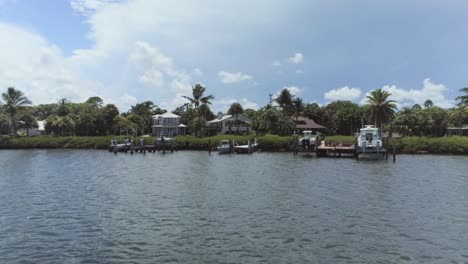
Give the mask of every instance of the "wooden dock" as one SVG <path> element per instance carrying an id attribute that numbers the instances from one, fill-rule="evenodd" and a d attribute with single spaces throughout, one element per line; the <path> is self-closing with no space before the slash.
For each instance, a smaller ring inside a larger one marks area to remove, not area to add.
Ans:
<path id="1" fill-rule="evenodd" d="M 359 156 L 363 154 L 372 154 L 377 157 L 381 154 L 382 158 L 388 159 L 388 153 L 387 149 L 383 148 L 373 149 L 372 150 L 366 149 L 365 150 L 361 149 L 356 146 L 355 142 L 345 142 L 341 141 L 337 142 L 327 142 L 323 139 L 318 146 L 311 146 L 311 148 L 301 148 L 295 145 L 294 153 L 295 155 L 300 152 L 303 153 L 311 153 L 307 155 L 315 153 L 315 157 L 333 157 L 340 158 L 344 157 L 349 158 L 355 158 L 359 160 Z M 393 149 L 393 159 L 395 163 L 395 152 Z"/>
<path id="2" fill-rule="evenodd" d="M 119 144 L 113 140 L 108 148 L 109 152 L 112 152 L 116 154 L 119 152 L 126 152 L 124 153 L 130 152 L 131 154 L 136 153 L 144 153 L 148 152 L 153 153 L 162 151 L 164 155 L 168 151 L 173 152 L 174 150 L 175 144 L 174 140 L 168 141 L 157 141 L 152 145 L 146 145 L 142 139 L 138 145 L 133 140 L 129 140 Z"/>

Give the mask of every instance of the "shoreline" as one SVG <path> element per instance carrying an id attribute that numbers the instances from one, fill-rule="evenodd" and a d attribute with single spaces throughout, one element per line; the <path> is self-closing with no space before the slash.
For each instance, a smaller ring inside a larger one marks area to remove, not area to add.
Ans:
<path id="1" fill-rule="evenodd" d="M 123 136 L 82 137 L 66 137 L 39 136 L 35 137 L 0 137 L 0 150 L 7 149 L 88 149 L 107 150 L 112 139 L 122 141 L 127 137 Z M 390 139 L 387 149 L 389 150 L 395 147 L 398 154 L 437 155 L 468 155 L 468 137 L 445 137 L 437 138 L 415 137 L 407 137 L 399 139 Z M 174 146 L 174 150 L 181 151 L 193 150 L 202 151 L 208 151 L 209 147 L 214 151 L 219 141 L 225 139 L 231 139 L 241 144 L 246 144 L 248 140 L 252 140 L 254 136 L 223 135 L 203 138 L 188 136 L 177 137 L 177 142 Z M 256 137 L 259 147 L 262 152 L 292 152 L 294 148 L 294 139 L 291 135 L 283 137 L 271 135 L 264 135 L 266 136 Z M 331 136 L 324 139 L 329 142 L 349 142 L 354 138 L 351 136 Z M 152 145 L 155 139 L 154 137 L 137 137 L 134 142 L 140 142 L 140 139 L 145 139 L 145 145 Z M 334 140 L 338 138 L 341 140 Z"/>

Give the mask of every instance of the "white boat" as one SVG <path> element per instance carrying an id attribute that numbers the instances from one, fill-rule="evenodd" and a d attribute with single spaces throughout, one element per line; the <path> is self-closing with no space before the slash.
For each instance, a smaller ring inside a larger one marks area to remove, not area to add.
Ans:
<path id="1" fill-rule="evenodd" d="M 366 125 L 365 127 L 360 129 L 360 131 L 357 136 L 357 142 L 356 153 L 359 158 L 378 158 L 382 157 L 386 150 L 383 146 L 382 141 L 379 134 L 379 129 L 371 125 Z"/>
<path id="2" fill-rule="evenodd" d="M 156 140 L 156 144 L 157 144 L 169 143 L 175 139 L 168 137 L 167 137 L 163 135 L 161 135 L 159 139 L 158 137 Z"/>
<path id="3" fill-rule="evenodd" d="M 313 147 L 316 145 L 318 134 L 312 134 L 313 132 L 309 130 L 305 130 L 304 132 L 303 130 L 303 137 L 300 138 L 298 143 L 304 148 Z"/>
<path id="4" fill-rule="evenodd" d="M 239 154 L 250 154 L 256 151 L 257 149 L 257 143 L 256 139 L 252 142 L 251 143 L 250 139 L 246 145 L 242 145 L 234 146 L 234 151 Z"/>
<path id="5" fill-rule="evenodd" d="M 219 154 L 230 154 L 231 152 L 231 148 L 229 140 L 221 140 L 219 146 L 218 144 L 218 148 Z"/>

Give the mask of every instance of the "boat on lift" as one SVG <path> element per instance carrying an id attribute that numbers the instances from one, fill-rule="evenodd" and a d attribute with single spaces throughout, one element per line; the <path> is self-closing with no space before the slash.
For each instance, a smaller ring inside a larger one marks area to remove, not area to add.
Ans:
<path id="1" fill-rule="evenodd" d="M 231 152 L 231 145 L 229 140 L 221 140 L 217 148 L 218 148 L 219 155 L 220 154 L 230 154 Z"/>
<path id="2" fill-rule="evenodd" d="M 383 146 L 382 139 L 380 138 L 379 129 L 371 125 L 366 125 L 365 127 L 360 129 L 360 131 L 357 136 L 357 142 L 355 151 L 358 158 L 372 158 L 374 159 L 383 157 L 387 150 Z"/>
<path id="3" fill-rule="evenodd" d="M 298 144 L 304 148 L 304 149 L 315 148 L 315 146 L 317 143 L 319 134 L 313 134 L 313 132 L 309 130 L 305 130 L 304 132 L 303 130 L 303 135 L 299 140 Z"/>

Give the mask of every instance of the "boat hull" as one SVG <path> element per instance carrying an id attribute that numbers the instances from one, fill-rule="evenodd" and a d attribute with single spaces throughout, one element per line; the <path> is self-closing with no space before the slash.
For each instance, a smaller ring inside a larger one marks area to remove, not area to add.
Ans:
<path id="1" fill-rule="evenodd" d="M 230 148 L 231 147 L 218 147 L 218 150 L 219 154 L 229 154 L 231 153 Z"/>

